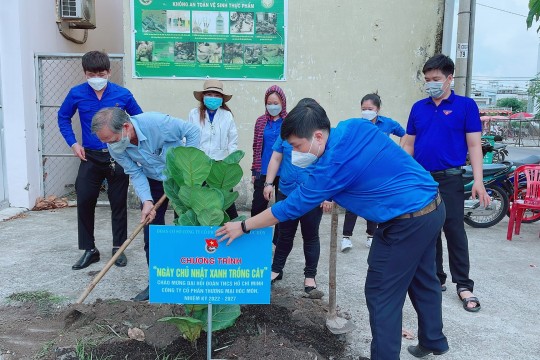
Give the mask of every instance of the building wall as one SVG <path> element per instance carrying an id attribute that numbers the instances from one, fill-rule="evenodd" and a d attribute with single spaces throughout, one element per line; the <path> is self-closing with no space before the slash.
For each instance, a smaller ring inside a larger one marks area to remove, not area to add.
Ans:
<path id="1" fill-rule="evenodd" d="M 424 96 L 422 92 L 423 78 L 421 68 L 426 59 L 440 49 L 444 1 L 418 0 L 413 2 L 396 0 L 382 1 L 369 1 L 347 0 L 337 1 L 315 0 L 306 1 L 288 0 L 288 38 L 287 81 L 276 83 L 285 90 L 289 110 L 303 97 L 314 97 L 326 110 L 333 124 L 341 120 L 360 115 L 360 99 L 367 93 L 377 90 L 383 101 L 382 114 L 392 117 L 405 126 L 410 108 L 414 101 Z M 126 58 L 125 84 L 133 93 L 145 111 L 160 111 L 185 119 L 191 109 L 198 105 L 191 92 L 202 89 L 203 80 L 163 79 L 132 79 L 132 65 L 131 12 L 129 0 L 123 0 L 126 10 L 124 20 L 126 25 L 124 42 Z M 273 82 L 237 81 L 225 81 L 224 86 L 226 92 L 234 95 L 229 104 L 234 114 L 239 133 L 239 148 L 245 151 L 246 155 L 241 164 L 244 170 L 245 177 L 249 177 L 252 158 L 253 127 L 256 118 L 264 112 L 264 92 Z"/>
<path id="2" fill-rule="evenodd" d="M 56 23 L 55 0 L 0 0 L 0 75 L 5 133 L 5 151 L 8 198 L 11 206 L 31 208 L 40 193 L 40 165 L 38 117 L 36 105 L 36 76 L 34 66 L 34 54 L 39 53 L 82 53 L 92 50 L 103 50 L 110 53 L 123 53 L 123 0 L 96 1 L 96 9 L 97 29 L 90 30 L 87 42 L 81 45 L 70 42 L 59 34 Z M 82 39 L 83 30 L 73 30 L 71 34 L 74 38 Z"/>

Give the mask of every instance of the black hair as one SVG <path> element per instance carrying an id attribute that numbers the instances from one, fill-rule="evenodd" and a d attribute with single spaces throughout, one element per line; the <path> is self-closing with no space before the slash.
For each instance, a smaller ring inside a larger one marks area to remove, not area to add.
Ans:
<path id="1" fill-rule="evenodd" d="M 309 98 L 304 98 L 289 112 L 282 125 L 280 134 L 282 139 L 287 139 L 293 135 L 299 138 L 309 139 L 313 136 L 313 132 L 317 130 L 330 130 L 330 121 L 324 109 L 320 106 L 316 100 Z"/>
<path id="2" fill-rule="evenodd" d="M 371 93 L 364 96 L 361 100 L 361 105 L 366 101 L 372 101 L 375 106 L 380 109 L 381 107 L 381 99 L 379 95 L 378 96 L 377 91 L 373 92 L 375 93 Z"/>
<path id="3" fill-rule="evenodd" d="M 110 61 L 108 56 L 106 53 L 99 51 L 91 51 L 84 54 L 82 58 L 82 67 L 85 72 L 91 72 L 95 73 L 103 71 L 110 71 Z"/>
<path id="4" fill-rule="evenodd" d="M 447 77 L 454 73 L 454 63 L 451 58 L 443 54 L 437 54 L 427 60 L 422 70 L 424 74 L 429 71 L 434 70 L 439 70 Z"/>

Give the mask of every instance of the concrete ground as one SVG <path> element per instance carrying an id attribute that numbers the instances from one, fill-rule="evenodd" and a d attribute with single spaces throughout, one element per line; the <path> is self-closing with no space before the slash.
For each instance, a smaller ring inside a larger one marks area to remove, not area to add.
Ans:
<path id="1" fill-rule="evenodd" d="M 508 359 L 540 359 L 540 241 L 539 237 L 540 223 L 523 224 L 521 235 L 515 236 L 512 242 L 506 240 L 507 219 L 489 229 L 477 229 L 466 226 L 470 244 L 471 265 L 471 278 L 476 282 L 475 293 L 483 304 L 480 313 L 465 312 L 452 285 L 443 295 L 443 313 L 445 330 L 451 350 L 439 359 L 477 359 L 481 360 Z M 69 208 L 37 212 L 26 212 L 13 219 L 0 222 L 0 272 L 3 276 L 0 291 L 0 305 L 7 304 L 7 295 L 24 291 L 45 290 L 68 297 L 73 303 L 111 256 L 110 213 L 108 207 L 99 207 L 96 212 L 96 241 L 103 260 L 81 271 L 71 271 L 71 266 L 81 254 L 77 246 L 76 208 Z M 338 253 L 337 304 L 341 311 L 349 314 L 358 328 L 347 336 L 349 353 L 358 356 L 369 356 L 370 331 L 363 289 L 367 267 L 366 260 L 369 249 L 364 246 L 365 221 L 359 219 L 353 239 L 354 247 L 349 253 Z M 112 267 L 86 300 L 88 304 L 99 298 L 117 298 L 128 300 L 147 285 L 147 269 L 142 246 L 142 238 L 140 234 L 126 251 L 129 263 L 126 268 Z M 301 291 L 303 284 L 303 254 L 299 237 L 284 270 L 284 279 L 275 285 Z M 321 257 L 317 279 L 320 290 L 328 291 L 328 257 L 330 226 L 330 215 L 325 215 L 321 224 Z M 403 327 L 416 334 L 416 316 L 408 299 L 403 310 Z M 130 209 L 128 229 L 136 229 L 139 212 Z M 403 339 L 401 355 L 402 359 L 412 359 L 405 348 L 418 341 Z M 9 217 L 17 213 L 14 209 L 0 211 L 0 216 Z M 344 221 L 341 214 L 339 229 Z"/>

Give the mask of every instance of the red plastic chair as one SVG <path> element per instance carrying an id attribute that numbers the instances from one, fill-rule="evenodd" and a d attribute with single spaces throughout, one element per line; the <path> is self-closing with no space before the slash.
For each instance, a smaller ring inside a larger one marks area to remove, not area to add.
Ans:
<path id="1" fill-rule="evenodd" d="M 512 240 L 513 233 L 519 235 L 524 212 L 527 210 L 540 210 L 540 165 L 522 165 L 517 168 L 514 173 L 514 191 L 510 209 L 510 217 L 507 234 L 507 240 Z M 526 179 L 526 190 L 524 193 L 523 189 L 519 190 L 519 183 L 518 179 L 520 174 L 524 175 Z"/>

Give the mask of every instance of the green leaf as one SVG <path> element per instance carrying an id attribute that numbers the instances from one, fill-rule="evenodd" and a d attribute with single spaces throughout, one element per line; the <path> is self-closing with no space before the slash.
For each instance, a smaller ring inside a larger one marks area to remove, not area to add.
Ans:
<path id="1" fill-rule="evenodd" d="M 237 164 L 227 164 L 222 161 L 214 161 L 212 164 L 211 170 L 206 181 L 210 187 L 219 189 L 230 190 L 239 183 L 242 178 L 243 172 L 241 167 Z"/>
<path id="2" fill-rule="evenodd" d="M 533 19 L 534 21 L 538 21 L 540 17 L 540 0 L 530 0 L 528 5 L 529 9 L 529 12 L 526 20 L 527 28 L 528 30 L 532 25 Z M 537 33 L 540 29 L 540 26 L 537 30 Z"/>
<path id="3" fill-rule="evenodd" d="M 177 168 L 181 170 L 185 185 L 192 186 L 202 185 L 208 176 L 212 167 L 212 160 L 205 153 L 198 149 L 191 147 L 179 147 L 174 149 L 174 163 Z"/>
<path id="4" fill-rule="evenodd" d="M 185 207 L 190 208 L 192 207 L 191 200 L 192 192 L 193 188 L 188 186 L 183 185 L 185 186 L 180 186 L 180 190 L 178 194 L 179 196 L 180 201 L 182 202 Z"/>
<path id="5" fill-rule="evenodd" d="M 167 151 L 166 158 L 166 167 L 164 173 L 167 177 L 173 179 L 175 183 L 179 186 L 184 185 L 183 175 L 181 170 L 176 164 L 175 158 L 176 154 L 175 148 L 172 148 Z M 177 147 L 180 148 L 182 147 Z"/>
<path id="6" fill-rule="evenodd" d="M 167 322 L 176 325 L 180 332 L 185 335 L 186 338 L 192 343 L 196 341 L 200 336 L 201 331 L 203 326 L 203 322 L 201 320 L 189 317 L 167 317 L 157 320 L 163 322 Z"/>
<path id="7" fill-rule="evenodd" d="M 207 312 L 204 311 L 207 309 L 208 305 L 204 304 L 185 304 L 184 307 L 186 314 L 187 314 L 194 318 L 201 320 L 203 320 L 203 315 L 206 316 Z"/>
<path id="8" fill-rule="evenodd" d="M 188 210 L 188 209 L 181 200 L 179 196 L 180 187 L 177 184 L 173 178 L 169 178 L 163 182 L 164 191 L 168 198 L 170 203 L 177 214 L 180 215 Z"/>
<path id="9" fill-rule="evenodd" d="M 212 332 L 217 331 L 225 329 L 229 327 L 233 326 L 237 318 L 241 315 L 240 306 L 238 305 L 212 305 Z M 207 329 L 207 319 L 208 309 L 206 309 L 204 319 L 200 319 L 203 323 L 203 327 Z"/>
<path id="10" fill-rule="evenodd" d="M 203 211 L 201 211 L 197 217 L 197 219 L 200 224 L 200 225 L 207 226 L 218 226 L 222 224 L 223 222 L 224 216 L 224 212 L 220 209 L 212 208 L 208 208 L 210 209 L 203 209 Z"/>
<path id="11" fill-rule="evenodd" d="M 222 160 L 224 164 L 239 164 L 240 160 L 244 157 L 245 153 L 245 152 L 241 150 L 237 150 L 235 151 Z"/>
<path id="12" fill-rule="evenodd" d="M 224 216 L 224 218 L 222 224 L 219 225 L 222 225 L 230 221 L 230 219 L 229 215 L 225 212 L 223 212 Z"/>
<path id="13" fill-rule="evenodd" d="M 223 209 L 224 198 L 222 193 L 218 190 L 205 187 L 200 188 L 193 188 L 191 192 L 191 207 L 198 216 L 204 211 L 208 209 Z"/>
<path id="14" fill-rule="evenodd" d="M 229 208 L 239 196 L 239 193 L 236 191 L 233 192 L 222 190 L 221 191 L 224 197 L 224 201 L 223 210 L 225 210 Z"/>
<path id="15" fill-rule="evenodd" d="M 179 216 L 177 223 L 180 225 L 185 226 L 195 226 L 200 225 L 197 219 L 197 216 L 195 212 L 191 209 Z"/>

